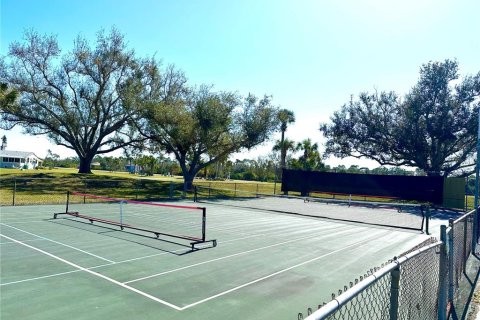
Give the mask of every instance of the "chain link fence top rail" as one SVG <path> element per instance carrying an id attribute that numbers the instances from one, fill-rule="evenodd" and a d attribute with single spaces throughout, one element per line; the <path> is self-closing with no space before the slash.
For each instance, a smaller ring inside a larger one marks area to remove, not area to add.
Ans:
<path id="1" fill-rule="evenodd" d="M 465 275 L 466 263 L 472 252 L 473 247 L 474 227 L 473 221 L 476 217 L 476 210 L 472 210 L 456 220 L 449 220 L 449 227 L 442 226 L 441 242 L 432 237 L 404 253 L 386 265 L 372 270 L 363 277 L 340 290 L 336 298 L 334 293 L 329 303 L 320 304 L 314 313 L 310 307 L 307 311 L 307 318 L 300 312 L 296 318 L 309 320 L 318 319 L 418 319 L 446 319 L 448 314 L 453 312 L 455 295 L 459 290 L 459 283 Z"/>
<path id="2" fill-rule="evenodd" d="M 307 320 L 322 319 L 336 320 L 345 319 L 370 319 L 374 320 L 393 319 L 436 319 L 436 304 L 431 305 L 431 301 L 436 300 L 439 280 L 438 272 L 429 272 L 432 274 L 427 279 L 418 281 L 423 276 L 422 272 L 431 271 L 438 267 L 438 257 L 436 253 L 442 242 L 439 241 L 407 254 L 391 262 L 379 269 L 374 269 L 374 273 L 362 278 L 349 288 L 345 287 L 343 292 L 339 291 L 340 295 L 313 313 L 309 308 Z M 304 319 L 303 314 L 299 314 L 297 319 Z"/>

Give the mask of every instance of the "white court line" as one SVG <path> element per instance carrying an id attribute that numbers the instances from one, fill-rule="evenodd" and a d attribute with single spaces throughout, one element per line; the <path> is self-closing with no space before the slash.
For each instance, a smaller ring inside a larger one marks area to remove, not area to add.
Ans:
<path id="1" fill-rule="evenodd" d="M 42 220 L 36 221 L 34 221 L 26 219 L 24 220 L 20 220 L 22 221 L 17 220 L 11 221 L 7 221 L 7 223 L 12 224 L 27 224 L 38 223 L 42 223 L 46 222 Z"/>
<path id="2" fill-rule="evenodd" d="M 3 286 L 15 284 L 37 280 L 43 279 L 46 278 L 54 277 L 67 274 L 79 272 L 82 271 L 77 269 L 78 270 L 75 270 L 64 272 L 53 274 L 48 275 L 44 276 L 40 276 L 38 277 L 25 279 L 9 282 L 4 283 L 0 283 L 0 286 Z"/>
<path id="3" fill-rule="evenodd" d="M 171 252 L 164 252 L 160 253 L 149 255 L 128 259 L 106 264 L 99 265 L 87 268 L 90 270 L 108 266 L 112 266 L 128 262 L 145 259 L 157 256 L 171 254 Z M 80 272 L 82 270 L 75 270 L 71 271 L 53 274 L 31 278 L 14 281 L 5 283 L 0 283 L 0 286 L 4 286 L 14 284 L 31 281 L 38 280 L 51 277 L 59 276 L 72 273 Z M 249 236 L 247 237 L 237 238 L 223 241 L 220 243 L 224 244 L 227 243 L 246 239 L 254 237 L 254 236 Z M 182 248 L 172 251 L 174 253 L 186 250 Z M 42 239 L 37 239 L 37 241 L 45 241 Z M 4 242 L 7 243 L 17 243 L 12 241 L 10 242 Z M 264 236 L 260 234 L 255 236 Z M 31 241 L 36 241 L 34 240 L 28 240 Z"/>
<path id="4" fill-rule="evenodd" d="M 48 241 L 45 239 L 31 239 L 29 240 L 24 240 L 24 242 L 28 242 L 43 241 Z M 16 242 L 9 241 L 5 241 L 7 242 L 0 242 L 0 245 L 10 244 L 14 244 Z"/>
<path id="5" fill-rule="evenodd" d="M 95 276 L 99 277 L 110 282 L 143 296 L 152 300 L 155 301 L 179 311 L 182 309 L 177 306 L 146 293 L 142 291 L 127 285 L 108 277 L 96 272 L 90 270 L 81 266 L 52 254 L 41 249 L 32 246 L 17 240 L 4 235 L 0 233 L 0 236 L 12 241 L 49 256 L 64 263 Z"/>
<path id="6" fill-rule="evenodd" d="M 208 301 L 227 294 L 245 287 L 275 276 L 293 269 L 310 263 L 337 253 L 355 246 L 370 242 L 372 239 L 379 238 L 376 236 L 352 244 L 348 246 L 339 249 L 323 255 L 303 262 L 268 275 L 249 282 L 233 288 L 219 293 L 204 299 L 182 307 L 181 311 L 192 307 Z"/>
<path id="7" fill-rule="evenodd" d="M 89 252 L 80 249 L 63 243 L 54 240 L 41 236 L 37 235 L 27 231 L 11 226 L 4 223 L 0 223 L 0 225 L 1 225 L 20 231 L 27 234 L 32 235 L 41 239 L 42 239 L 70 248 L 75 250 L 92 256 L 105 261 L 112 263 L 114 263 L 114 261 L 107 259 Z"/>
<path id="8" fill-rule="evenodd" d="M 270 248 L 280 246 L 285 244 L 294 242 L 306 239 L 312 239 L 311 233 L 310 235 L 290 240 L 282 242 L 275 243 L 275 244 L 262 247 L 254 249 L 248 250 L 233 254 L 197 263 L 186 266 L 173 269 L 159 273 L 128 281 L 122 283 L 126 284 L 140 281 L 159 276 L 190 268 L 197 266 L 202 265 L 213 262 L 250 253 Z M 351 231 L 346 229 L 345 231 L 339 232 L 335 235 L 339 235 L 344 233 L 348 233 Z M 323 237 L 315 237 L 320 239 Z"/>
<path id="9" fill-rule="evenodd" d="M 182 249 L 175 250 L 171 252 L 165 252 L 148 255 L 129 259 L 119 261 L 112 263 L 104 264 L 86 268 L 90 270 L 109 266 L 113 266 L 115 265 L 138 260 L 147 259 L 153 257 L 179 252 L 186 250 L 182 248 Z M 75 270 L 71 271 L 53 274 L 32 278 L 25 279 L 4 283 L 0 283 L 0 286 L 3 286 L 42 279 L 52 277 L 59 276 L 72 273 L 80 272 L 82 270 Z M 262 234 L 258 234 L 249 236 L 237 238 L 221 241 L 222 245 L 233 242 L 247 239 L 256 237 L 260 237 L 265 236 Z M 305 231 L 312 230 L 318 230 L 318 228 L 314 228 L 310 229 L 306 229 Z M 42 238 L 37 240 L 43 240 Z"/>
<path id="10" fill-rule="evenodd" d="M 165 252 L 148 255 L 129 259 L 119 261 L 112 263 L 104 264 L 86 268 L 90 270 L 109 266 L 113 266 L 115 265 L 138 260 L 147 259 L 153 257 L 179 252 L 186 250 L 182 248 L 182 249 L 175 250 L 171 252 Z M 72 273 L 80 272 L 82 270 L 75 270 L 71 271 L 53 274 L 32 278 L 25 279 L 4 283 L 0 283 L 0 286 L 3 286 L 26 282 L 52 277 L 59 276 Z M 233 242 L 247 239 L 257 237 L 261 237 L 265 236 L 263 233 L 254 235 L 237 238 L 226 240 L 221 241 L 222 245 Z M 318 230 L 318 228 L 309 228 L 302 231 Z M 39 241 L 45 239 L 36 239 Z M 29 241 L 34 241 L 33 239 Z M 10 243 L 15 243 L 14 241 Z M 329 230 L 329 228 L 325 230 Z"/>

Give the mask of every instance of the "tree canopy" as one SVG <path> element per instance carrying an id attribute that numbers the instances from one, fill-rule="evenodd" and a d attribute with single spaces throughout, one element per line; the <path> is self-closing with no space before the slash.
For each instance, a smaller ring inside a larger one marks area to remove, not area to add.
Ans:
<path id="1" fill-rule="evenodd" d="M 252 95 L 242 98 L 231 92 L 214 92 L 210 87 L 204 86 L 197 88 L 186 88 L 181 85 L 182 81 L 177 81 L 175 87 L 162 90 L 171 92 L 168 98 L 157 97 L 144 106 L 143 118 L 138 124 L 139 131 L 154 144 L 158 144 L 168 153 L 173 154 L 181 167 L 185 181 L 185 189 L 190 188 L 194 177 L 200 170 L 217 161 L 227 158 L 229 154 L 254 147 L 264 142 L 279 127 L 275 121 L 277 109 L 271 105 L 270 98 L 266 96 L 260 99 Z M 172 77 L 179 80 L 183 77 Z"/>
<path id="2" fill-rule="evenodd" d="M 123 36 L 115 28 L 108 34 L 102 31 L 98 33 L 95 46 L 91 47 L 85 39 L 78 37 L 71 52 L 63 55 L 54 36 L 43 36 L 32 31 L 25 34 L 24 42 L 15 42 L 10 45 L 9 55 L 1 60 L 0 70 L 0 82 L 6 82 L 21 95 L 18 104 L 1 104 L 1 128 L 10 129 L 16 125 L 22 126 L 26 133 L 34 135 L 46 135 L 53 143 L 75 150 L 80 160 L 79 173 L 90 173 L 91 161 L 96 154 L 108 153 L 131 143 L 131 136 L 125 125 L 135 117 L 137 100 L 142 96 L 146 87 L 143 83 L 142 63 L 135 56 L 133 51 L 127 49 Z"/>
<path id="3" fill-rule="evenodd" d="M 458 62 L 450 60 L 439 62 L 429 62 L 420 67 L 420 77 L 417 83 L 402 100 L 395 92 L 360 93 L 358 100 L 352 100 L 331 116 L 331 123 L 321 124 L 320 129 L 327 139 L 325 154 L 337 156 L 341 158 L 351 156 L 359 158 L 363 157 L 375 160 L 382 165 L 408 166 L 418 168 L 430 175 L 448 175 L 453 173 L 463 175 L 471 173 L 474 166 L 474 152 L 476 144 L 480 91 L 480 73 L 460 79 L 458 72 Z"/>
<path id="4" fill-rule="evenodd" d="M 0 110 L 2 110 L 5 108 L 13 107 L 13 106 L 16 102 L 18 94 L 17 92 L 13 90 L 8 87 L 7 83 L 0 83 Z"/>
<path id="5" fill-rule="evenodd" d="M 301 169 L 309 171 L 316 170 L 320 170 L 324 168 L 324 165 L 321 160 L 320 154 L 318 150 L 318 143 L 312 143 L 310 137 L 298 143 L 297 142 L 296 151 L 301 151 L 301 154 L 298 159 L 291 159 L 291 167 L 297 169 Z"/>

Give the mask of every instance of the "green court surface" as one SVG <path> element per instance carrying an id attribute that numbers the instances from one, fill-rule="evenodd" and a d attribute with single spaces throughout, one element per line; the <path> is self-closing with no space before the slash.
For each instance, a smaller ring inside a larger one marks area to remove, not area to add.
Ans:
<path id="1" fill-rule="evenodd" d="M 17 319 L 229 319 L 296 319 L 298 313 L 331 299 L 331 294 L 370 269 L 382 263 L 430 237 L 420 232 L 334 221 L 219 205 L 205 204 L 207 208 L 207 239 L 217 239 L 217 246 L 191 252 L 188 241 L 163 238 L 167 241 L 143 237 L 108 227 L 64 217 L 52 220 L 53 214 L 66 209 L 62 206 L 29 206 L 0 208 L 1 253 L 0 316 L 2 320 Z"/>

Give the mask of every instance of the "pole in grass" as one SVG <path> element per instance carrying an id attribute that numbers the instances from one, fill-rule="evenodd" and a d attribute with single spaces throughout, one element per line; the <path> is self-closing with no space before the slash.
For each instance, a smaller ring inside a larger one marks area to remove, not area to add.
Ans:
<path id="1" fill-rule="evenodd" d="M 69 207 L 70 197 L 70 191 L 67 191 L 67 195 L 66 208 L 66 212 L 64 213 L 68 214 Z"/>

